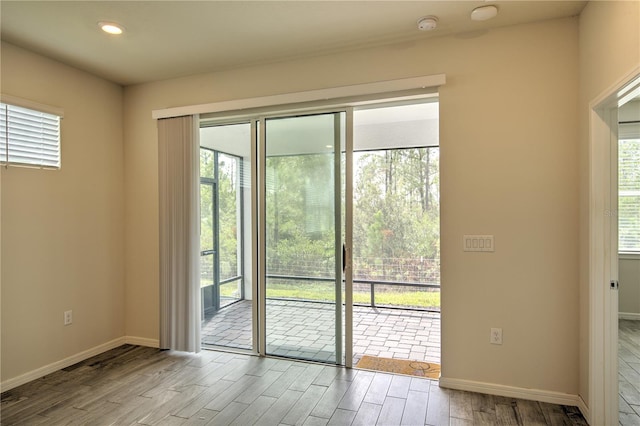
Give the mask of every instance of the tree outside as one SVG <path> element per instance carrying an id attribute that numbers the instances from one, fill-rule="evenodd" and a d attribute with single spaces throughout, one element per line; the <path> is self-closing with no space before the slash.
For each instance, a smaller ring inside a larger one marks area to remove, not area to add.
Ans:
<path id="1" fill-rule="evenodd" d="M 354 230 L 353 234 L 354 260 L 354 302 L 369 304 L 371 284 L 357 282 L 361 280 L 390 283 L 375 286 L 377 305 L 407 306 L 423 308 L 439 309 L 439 289 L 398 285 L 406 283 L 439 285 L 439 149 L 435 147 L 372 151 L 356 153 L 354 157 Z M 333 195 L 334 183 L 332 179 L 333 154 L 273 157 L 267 159 L 267 271 L 272 277 L 267 284 L 267 297 L 333 301 L 335 297 L 333 283 L 335 259 Z M 308 278 L 304 281 L 285 278 L 281 276 Z"/>

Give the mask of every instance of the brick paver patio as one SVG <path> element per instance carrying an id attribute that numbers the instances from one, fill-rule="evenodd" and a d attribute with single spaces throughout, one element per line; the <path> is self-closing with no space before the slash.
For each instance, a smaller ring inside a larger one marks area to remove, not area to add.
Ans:
<path id="1" fill-rule="evenodd" d="M 440 363 L 440 313 L 433 312 L 353 306 L 353 344 L 354 356 L 353 365 L 357 364 L 362 355 L 366 355 Z M 267 299 L 267 354 L 327 361 L 335 360 L 335 314 L 333 305 L 314 302 L 290 301 Z M 245 349 L 251 349 L 252 329 L 250 301 L 242 301 L 224 308 L 202 323 L 202 344 Z"/>

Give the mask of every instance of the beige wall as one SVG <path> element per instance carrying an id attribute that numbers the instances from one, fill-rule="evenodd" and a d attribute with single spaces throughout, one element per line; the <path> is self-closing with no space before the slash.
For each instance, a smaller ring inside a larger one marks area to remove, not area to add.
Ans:
<path id="1" fill-rule="evenodd" d="M 3 93 L 62 108 L 65 114 L 62 124 L 62 169 L 57 171 L 13 167 L 1 170 L 1 249 L 2 255 L 1 286 L 2 298 L 1 329 L 2 351 L 2 381 L 8 380 L 89 349 L 124 335 L 124 262 L 122 94 L 122 87 L 2 42 L 1 89 Z M 64 310 L 73 310 L 73 325 L 63 326 Z"/>
<path id="2" fill-rule="evenodd" d="M 589 231 L 588 224 L 589 200 L 589 103 L 608 89 L 640 64 L 640 1 L 590 1 L 580 15 L 579 22 L 580 91 L 579 102 L 580 128 L 580 285 L 580 394 L 588 403 L 589 393 L 589 357 L 589 278 L 588 251 Z"/>
<path id="3" fill-rule="evenodd" d="M 158 339 L 158 223 L 156 126 L 150 115 L 153 109 L 259 96 L 446 72 L 447 84 L 441 89 L 442 283 L 442 333 L 443 375 L 447 377 L 569 393 L 578 392 L 578 113 L 578 18 L 570 18 L 470 34 L 408 43 L 136 86 L 125 88 L 126 335 Z M 496 253 L 462 253 L 463 234 L 495 234 Z M 490 327 L 503 327 L 504 345 L 489 345 Z"/>

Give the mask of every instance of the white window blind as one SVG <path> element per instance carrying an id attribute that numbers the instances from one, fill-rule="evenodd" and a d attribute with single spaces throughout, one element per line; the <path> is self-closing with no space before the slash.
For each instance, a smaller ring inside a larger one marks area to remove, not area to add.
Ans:
<path id="1" fill-rule="evenodd" d="M 60 116 L 10 104 L 0 103 L 0 164 L 5 165 L 19 165 L 46 168 L 60 168 Z"/>
<path id="2" fill-rule="evenodd" d="M 618 187 L 619 195 L 618 211 L 619 225 L 619 252 L 640 252 L 640 139 L 624 139 L 619 141 L 618 159 L 619 163 L 618 171 L 619 177 Z"/>

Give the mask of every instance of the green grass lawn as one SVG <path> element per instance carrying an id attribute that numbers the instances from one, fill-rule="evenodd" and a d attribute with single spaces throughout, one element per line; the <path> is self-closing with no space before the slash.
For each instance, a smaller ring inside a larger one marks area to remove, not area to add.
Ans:
<path id="1" fill-rule="evenodd" d="M 328 284 L 318 284 L 307 282 L 295 285 L 269 282 L 267 286 L 267 298 L 274 298 L 301 299 L 309 300 L 326 301 L 333 301 L 335 298 L 335 291 Z M 417 291 L 413 290 L 405 291 L 381 291 L 378 286 L 375 295 L 375 301 L 376 305 L 381 305 L 440 308 L 440 291 Z M 369 291 L 360 291 L 354 290 L 353 297 L 354 303 L 365 304 L 370 304 L 370 295 Z"/>
<path id="2" fill-rule="evenodd" d="M 267 297 L 319 301 L 333 301 L 335 297 L 335 291 L 329 283 L 302 282 L 292 283 L 275 282 L 270 280 L 267 286 Z M 380 306 L 399 306 L 429 308 L 440 309 L 440 291 L 418 291 L 411 289 L 402 292 L 403 288 L 390 290 L 376 286 L 375 303 Z M 239 297 L 237 281 L 220 286 L 220 293 L 221 297 Z M 354 289 L 353 300 L 355 304 L 370 304 L 370 294 L 367 286 L 367 290 Z"/>

